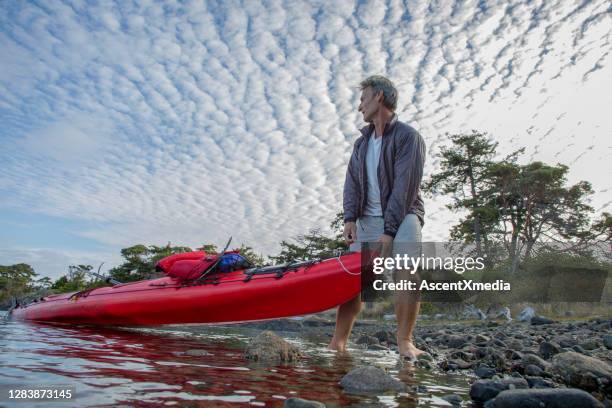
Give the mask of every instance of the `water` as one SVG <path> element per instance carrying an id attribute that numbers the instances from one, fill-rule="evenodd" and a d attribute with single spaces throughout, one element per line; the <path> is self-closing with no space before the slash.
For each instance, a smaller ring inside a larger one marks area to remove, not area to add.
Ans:
<path id="1" fill-rule="evenodd" d="M 267 366 L 243 359 L 243 350 L 248 338 L 258 332 L 244 329 L 213 326 L 185 327 L 169 327 L 161 329 L 104 329 L 45 325 L 8 321 L 0 323 L 0 385 L 5 393 L 0 406 L 35 407 L 135 406 L 139 407 L 176 406 L 187 407 L 250 406 L 282 407 L 284 400 L 293 396 L 320 401 L 331 407 L 373 402 L 391 407 L 431 407 L 450 406 L 440 396 L 450 393 L 460 394 L 467 402 L 468 378 L 464 375 L 447 375 L 420 369 L 397 367 L 397 355 L 392 352 L 351 349 L 349 354 L 339 354 L 325 350 L 325 342 L 310 338 L 298 338 L 296 333 L 282 335 L 286 340 L 298 346 L 305 356 L 298 364 Z M 375 396 L 354 396 L 345 394 L 337 383 L 345 373 L 367 362 L 388 368 L 390 373 L 410 386 L 425 386 L 426 390 Z M 77 398 L 69 401 L 17 401 L 4 399 L 8 387 L 37 388 L 53 386 L 72 386 Z M 198 355 L 190 355 L 187 350 L 199 350 Z"/>

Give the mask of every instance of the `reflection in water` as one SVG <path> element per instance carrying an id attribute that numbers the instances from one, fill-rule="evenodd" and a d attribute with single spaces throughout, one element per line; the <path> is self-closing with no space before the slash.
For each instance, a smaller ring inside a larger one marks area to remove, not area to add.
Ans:
<path id="1" fill-rule="evenodd" d="M 305 356 L 299 363 L 290 365 L 267 366 L 245 360 L 241 354 L 247 337 L 245 330 L 212 326 L 186 330 L 180 328 L 124 330 L 43 325 L 9 321 L 0 324 L 0 383 L 5 389 L 9 386 L 34 387 L 57 385 L 75 385 L 77 399 L 70 402 L 52 402 L 26 403 L 28 407 L 91 406 L 187 406 L 200 407 L 240 405 L 271 406 L 282 406 L 284 399 L 294 396 L 321 401 L 329 407 L 350 405 L 354 403 L 375 402 L 389 406 L 448 406 L 439 396 L 453 392 L 465 396 L 467 392 L 467 381 L 464 376 L 441 377 L 425 371 L 408 368 L 398 369 L 395 353 L 352 350 L 348 353 L 336 353 L 325 350 L 324 343 L 315 344 L 295 338 L 287 339 L 298 346 Z M 413 392 L 369 397 L 346 395 L 337 383 L 348 371 L 367 362 L 387 368 L 391 374 L 409 385 L 426 385 L 427 392 Z M 3 400 L 0 405 L 11 406 L 11 402 Z M 22 403 L 13 403 L 14 406 L 26 406 Z"/>

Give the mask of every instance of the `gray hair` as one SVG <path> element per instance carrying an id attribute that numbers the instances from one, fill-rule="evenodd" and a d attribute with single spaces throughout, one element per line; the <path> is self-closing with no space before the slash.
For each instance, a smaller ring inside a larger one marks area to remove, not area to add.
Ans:
<path id="1" fill-rule="evenodd" d="M 398 92 L 395 86 L 392 81 L 385 77 L 381 75 L 373 75 L 360 82 L 360 88 L 363 92 L 363 90 L 368 87 L 372 87 L 376 95 L 377 94 L 382 91 L 383 93 L 383 105 L 393 112 L 397 109 Z"/>

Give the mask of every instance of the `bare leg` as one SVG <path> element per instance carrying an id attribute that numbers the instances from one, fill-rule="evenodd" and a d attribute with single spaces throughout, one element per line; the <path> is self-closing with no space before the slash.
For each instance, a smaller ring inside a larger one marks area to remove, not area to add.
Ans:
<path id="1" fill-rule="evenodd" d="M 413 342 L 413 333 L 420 306 L 420 296 L 418 292 L 396 292 L 395 306 L 395 310 L 397 322 L 397 341 L 399 354 L 410 358 L 415 358 L 424 353 L 424 351 L 417 348 Z M 397 271 L 397 278 L 418 282 L 418 275 L 410 275 L 408 271 Z"/>
<path id="2" fill-rule="evenodd" d="M 357 316 L 361 310 L 362 306 L 361 298 L 360 294 L 340 306 L 339 305 L 337 310 L 336 323 L 334 334 L 332 339 L 328 347 L 329 350 L 345 351 L 346 347 L 352 328 Z"/>

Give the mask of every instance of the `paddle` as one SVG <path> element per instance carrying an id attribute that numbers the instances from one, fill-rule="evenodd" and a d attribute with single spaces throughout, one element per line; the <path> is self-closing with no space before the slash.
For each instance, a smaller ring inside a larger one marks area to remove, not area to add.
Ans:
<path id="1" fill-rule="evenodd" d="M 218 257 L 216 261 L 205 271 L 203 273 L 200 277 L 195 280 L 195 282 L 199 282 L 199 281 L 203 280 L 204 277 L 213 270 L 214 270 L 221 261 L 223 256 L 226 252 L 232 240 L 232 239 L 231 235 L 225 247 L 222 252 Z"/>

